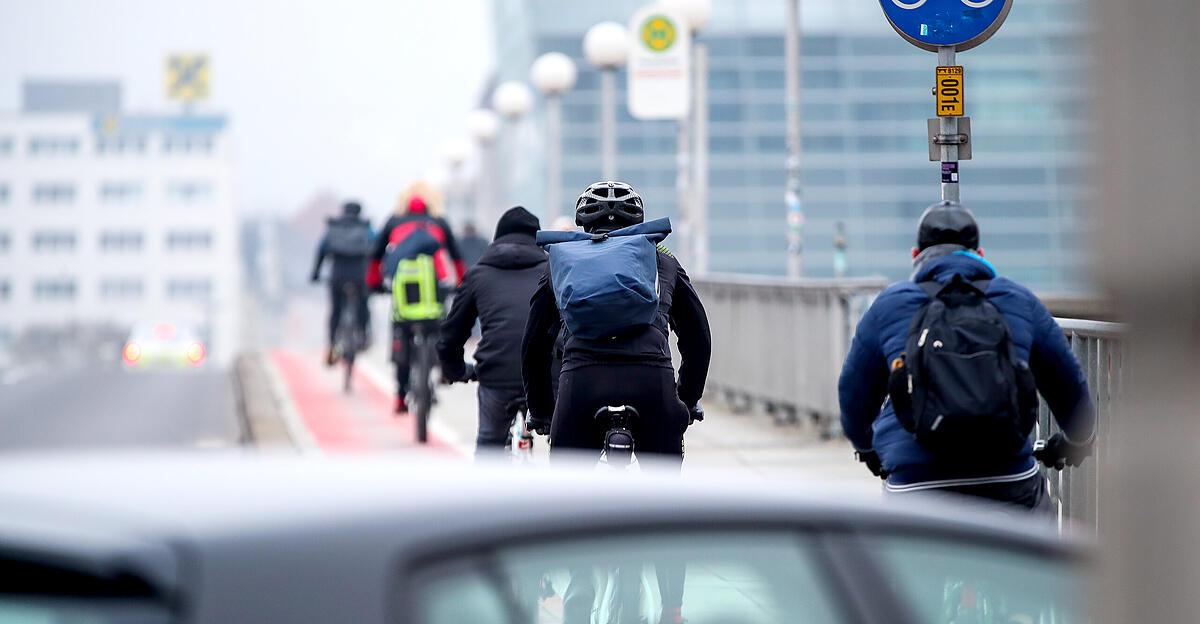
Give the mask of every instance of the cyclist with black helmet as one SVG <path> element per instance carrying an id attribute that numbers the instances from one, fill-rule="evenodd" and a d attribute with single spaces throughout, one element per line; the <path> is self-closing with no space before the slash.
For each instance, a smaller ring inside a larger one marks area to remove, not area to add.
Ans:
<path id="1" fill-rule="evenodd" d="M 642 415 L 632 427 L 639 454 L 652 453 L 683 459 L 683 433 L 690 423 L 704 418 L 699 405 L 709 365 L 711 342 L 706 313 L 682 266 L 661 244 L 657 254 L 658 315 L 652 324 L 602 339 L 590 339 L 571 334 L 561 321 L 550 277 L 550 265 L 533 297 L 522 348 L 524 381 L 532 429 L 549 432 L 552 449 L 600 449 L 606 431 L 593 417 L 600 408 L 611 405 L 630 405 Z M 644 222 L 645 216 L 641 196 L 624 182 L 607 181 L 592 184 L 577 198 L 575 223 L 591 234 L 603 234 Z M 564 335 L 557 405 L 552 388 L 551 367 L 555 342 L 561 329 Z M 670 329 L 676 332 L 682 361 L 676 382 L 668 339 Z"/>

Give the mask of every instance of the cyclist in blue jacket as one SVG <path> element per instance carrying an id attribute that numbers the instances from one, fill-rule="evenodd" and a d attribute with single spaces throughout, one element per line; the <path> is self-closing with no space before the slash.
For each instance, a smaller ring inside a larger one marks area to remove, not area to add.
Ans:
<path id="1" fill-rule="evenodd" d="M 1033 509 L 1050 509 L 1044 480 L 1038 473 L 1031 442 L 1013 454 L 982 463 L 953 461 L 924 447 L 913 434 L 901 426 L 887 397 L 890 365 L 905 351 L 910 323 L 931 299 L 918 284 L 930 280 L 945 284 L 957 275 L 969 282 L 987 281 L 985 298 L 998 309 L 1007 324 L 1011 341 L 1017 355 L 1029 364 L 1039 392 L 1064 432 L 1051 438 L 1049 446 L 1075 466 L 1087 455 L 1095 433 L 1096 419 L 1085 376 L 1062 331 L 1044 305 L 1025 287 L 996 273 L 996 269 L 983 257 L 978 226 L 971 212 L 955 202 L 942 202 L 927 209 L 920 221 L 911 279 L 893 284 L 883 291 L 861 319 L 840 377 L 839 390 L 842 426 L 861 460 L 877 475 L 886 478 L 887 492 L 941 490 L 1006 502 Z"/>

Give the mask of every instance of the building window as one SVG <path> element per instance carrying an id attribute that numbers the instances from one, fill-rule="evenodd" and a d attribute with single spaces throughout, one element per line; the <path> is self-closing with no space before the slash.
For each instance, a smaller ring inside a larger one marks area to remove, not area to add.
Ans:
<path id="1" fill-rule="evenodd" d="M 11 245 L 11 235 L 7 232 L 0 232 L 0 254 L 6 254 L 9 252 Z"/>
<path id="2" fill-rule="evenodd" d="M 32 234 L 32 246 L 35 252 L 42 253 L 56 253 L 71 252 L 75 250 L 76 244 L 76 237 L 75 233 L 68 231 L 43 231 Z"/>
<path id="3" fill-rule="evenodd" d="M 212 289 L 210 280 L 201 278 L 179 278 L 169 280 L 167 286 L 167 292 L 168 298 L 176 300 L 206 300 L 210 298 Z"/>
<path id="4" fill-rule="evenodd" d="M 33 203 L 47 205 L 66 204 L 71 203 L 75 200 L 76 191 L 73 185 L 66 183 L 39 183 L 34 186 L 32 194 Z"/>
<path id="5" fill-rule="evenodd" d="M 144 290 L 143 282 L 139 279 L 135 278 L 108 278 L 101 281 L 100 294 L 103 299 L 116 300 L 122 300 L 139 299 L 143 296 Z"/>
<path id="6" fill-rule="evenodd" d="M 11 136 L 0 136 L 0 157 L 5 157 L 10 156 L 13 154 L 15 142 Z"/>
<path id="7" fill-rule="evenodd" d="M 143 236 L 141 232 L 133 231 L 110 231 L 100 233 L 99 245 L 102 251 L 119 253 L 140 251 L 143 247 Z"/>
<path id="8" fill-rule="evenodd" d="M 97 154 L 103 155 L 140 154 L 145 153 L 147 146 L 147 141 L 145 137 L 133 136 L 135 137 L 106 137 L 98 138 L 95 147 Z"/>
<path id="9" fill-rule="evenodd" d="M 198 203 L 212 199 L 214 191 L 212 183 L 200 181 L 180 181 L 170 183 L 167 190 L 169 198 L 180 203 Z"/>
<path id="10" fill-rule="evenodd" d="M 122 181 L 112 181 L 102 183 L 100 190 L 100 198 L 103 203 L 108 203 L 112 204 L 121 203 L 130 203 L 135 202 L 141 198 L 142 192 L 142 187 L 139 183 Z"/>
<path id="11" fill-rule="evenodd" d="M 168 250 L 175 251 L 198 251 L 211 249 L 212 243 L 212 236 L 210 232 L 204 231 L 173 231 L 168 233 L 166 241 Z"/>
<path id="12" fill-rule="evenodd" d="M 6 184 L 0 184 L 0 206 L 9 204 L 11 196 L 11 191 L 10 187 Z"/>
<path id="13" fill-rule="evenodd" d="M 11 298 L 11 282 L 7 279 L 0 279 L 0 302 L 8 302 Z"/>
<path id="14" fill-rule="evenodd" d="M 27 149 L 28 155 L 32 157 L 43 156 L 59 156 L 74 155 L 79 151 L 80 143 L 78 138 L 70 136 L 34 136 L 29 139 Z"/>
<path id="15" fill-rule="evenodd" d="M 162 141 L 162 151 L 166 154 L 207 154 L 213 151 L 214 144 L 213 137 L 206 135 L 165 135 Z"/>
<path id="16" fill-rule="evenodd" d="M 73 279 L 67 278 L 44 278 L 35 280 L 33 291 L 35 300 L 50 301 L 64 301 L 74 299 L 76 295 L 76 285 Z"/>

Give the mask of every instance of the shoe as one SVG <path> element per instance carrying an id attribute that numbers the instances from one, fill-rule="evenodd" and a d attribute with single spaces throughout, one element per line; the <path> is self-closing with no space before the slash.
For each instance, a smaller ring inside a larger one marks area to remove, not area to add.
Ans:
<path id="1" fill-rule="evenodd" d="M 402 414 L 406 414 L 408 411 L 408 407 L 404 396 L 396 396 L 395 408 L 394 413 L 398 415 Z"/>
<path id="2" fill-rule="evenodd" d="M 332 346 L 327 348 L 325 356 L 325 363 L 327 367 L 333 367 L 337 363 L 337 359 L 336 355 Z"/>

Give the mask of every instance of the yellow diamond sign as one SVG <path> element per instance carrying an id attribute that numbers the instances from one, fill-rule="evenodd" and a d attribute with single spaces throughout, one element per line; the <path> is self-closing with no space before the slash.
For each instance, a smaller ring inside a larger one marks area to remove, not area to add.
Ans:
<path id="1" fill-rule="evenodd" d="M 645 20 L 640 30 L 640 39 L 647 48 L 656 52 L 663 52 L 669 50 L 676 40 L 677 36 L 677 30 L 675 25 L 668 17 L 661 15 L 652 15 Z"/>
<path id="2" fill-rule="evenodd" d="M 209 57 L 204 54 L 174 54 L 167 57 L 165 71 L 165 86 L 168 99 L 185 102 L 192 102 L 207 99 L 209 92 L 210 68 Z"/>

